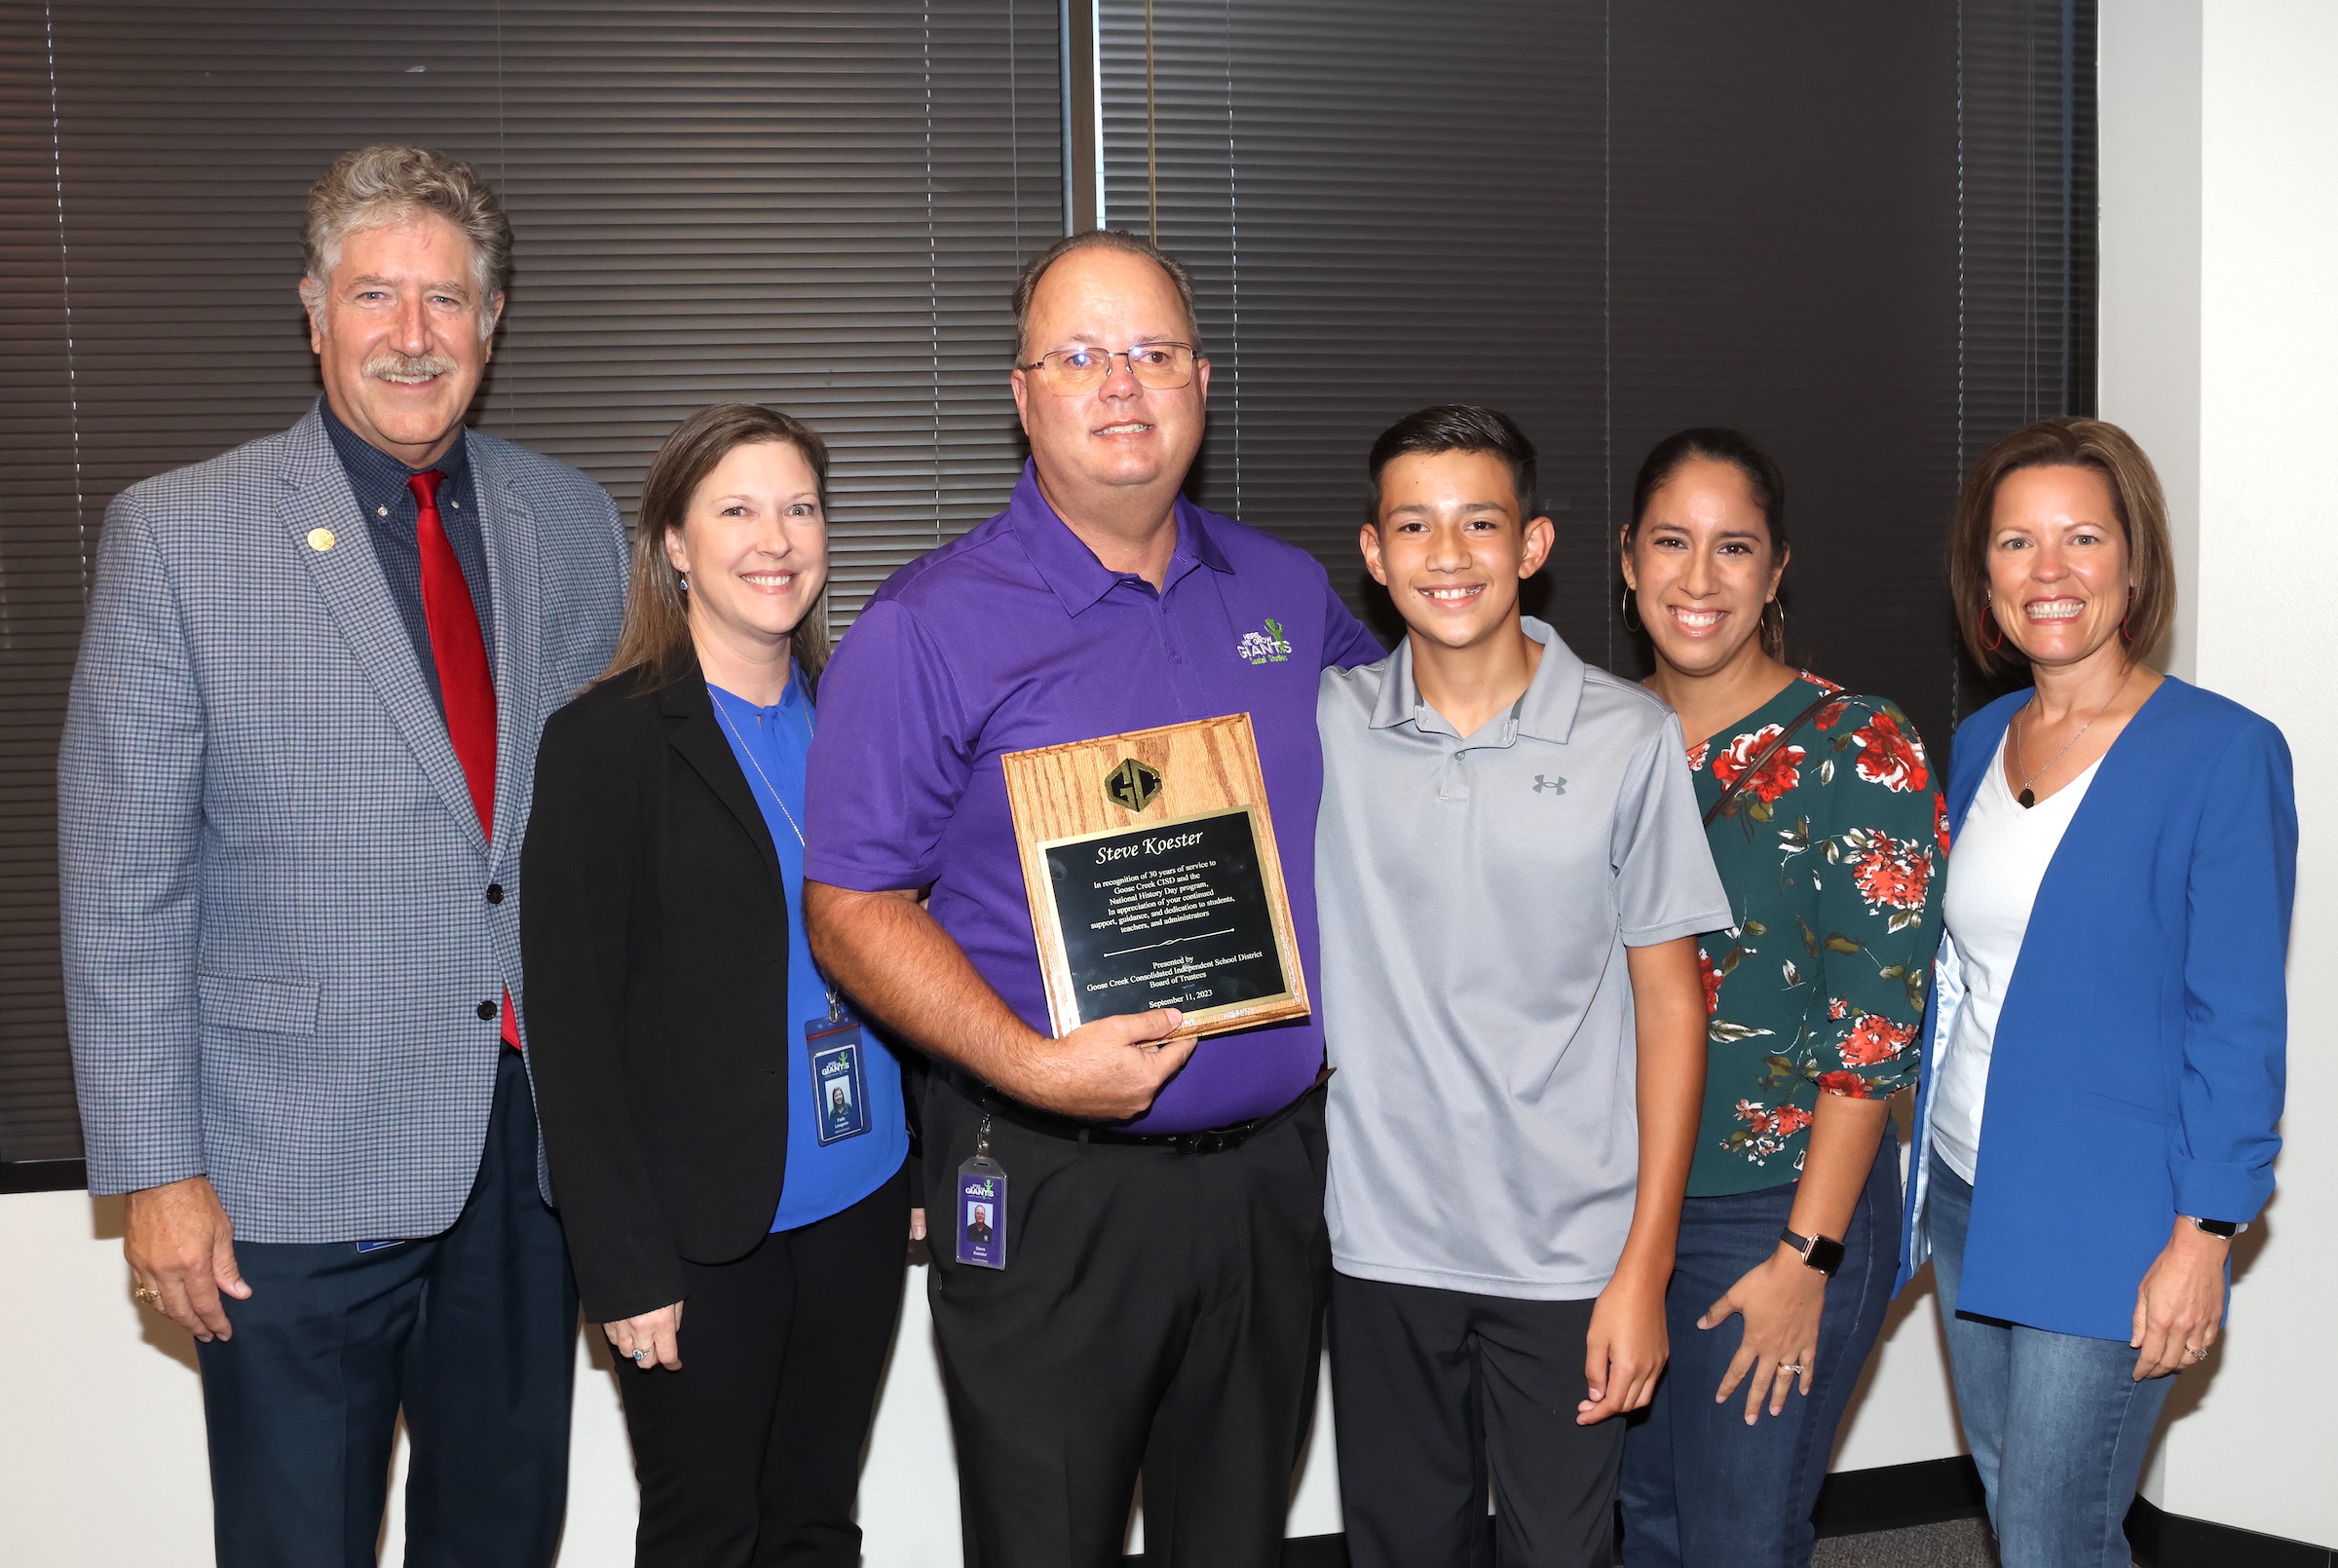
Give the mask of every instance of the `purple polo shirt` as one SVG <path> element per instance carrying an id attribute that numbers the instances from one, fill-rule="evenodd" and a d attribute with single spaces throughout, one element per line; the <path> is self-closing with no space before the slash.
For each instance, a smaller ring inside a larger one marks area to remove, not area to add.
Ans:
<path id="1" fill-rule="evenodd" d="M 820 683 L 820 723 L 809 764 L 806 877 L 862 891 L 930 887 L 929 912 L 1010 1006 L 1038 1032 L 1053 1032 L 999 758 L 1004 753 L 1240 712 L 1252 715 L 1310 996 L 1319 971 L 1312 852 L 1322 771 L 1314 713 L 1319 670 L 1373 662 L 1385 652 L 1335 595 L 1323 567 L 1297 547 L 1179 499 L 1178 538 L 1162 589 L 1105 568 L 1043 500 L 1028 466 L 1004 512 L 895 573 L 843 639 Z M 1311 1018 L 1206 1038 L 1134 1129 L 1170 1133 L 1225 1126 L 1278 1111 L 1312 1085 L 1324 1057 L 1321 1025 Z"/>

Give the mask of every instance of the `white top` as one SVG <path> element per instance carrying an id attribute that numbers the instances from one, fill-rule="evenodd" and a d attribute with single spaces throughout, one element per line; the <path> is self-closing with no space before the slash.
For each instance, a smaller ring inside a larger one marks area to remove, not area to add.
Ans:
<path id="1" fill-rule="evenodd" d="M 1974 1180 L 1994 1031 L 2043 877 L 2099 765 L 2099 759 L 2069 784 L 2030 808 L 2021 807 L 2005 781 L 2002 740 L 1952 846 L 1942 906 L 1947 942 L 1942 962 L 1961 969 L 1963 998 L 1952 1019 L 1944 1020 L 1930 1116 L 1932 1146 L 1968 1184 Z"/>

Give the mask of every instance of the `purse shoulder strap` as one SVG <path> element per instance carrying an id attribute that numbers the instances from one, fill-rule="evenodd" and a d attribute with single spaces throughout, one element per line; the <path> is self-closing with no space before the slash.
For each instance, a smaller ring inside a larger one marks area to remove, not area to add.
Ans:
<path id="1" fill-rule="evenodd" d="M 1727 812 L 1744 787 L 1757 775 L 1773 755 L 1790 742 L 1800 728 L 1828 707 L 1837 702 L 1857 702 L 1865 699 L 1853 694 L 1838 691 L 1824 695 L 1804 709 L 1784 727 L 1779 732 L 1723 790 L 1704 815 L 1703 822 L 1707 828 Z"/>

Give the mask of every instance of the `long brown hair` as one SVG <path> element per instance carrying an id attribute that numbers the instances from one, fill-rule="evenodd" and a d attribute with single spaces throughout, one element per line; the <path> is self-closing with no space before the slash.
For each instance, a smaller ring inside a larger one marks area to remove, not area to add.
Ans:
<path id="1" fill-rule="evenodd" d="M 812 468 L 825 513 L 828 454 L 824 441 L 810 426 L 782 412 L 753 404 L 726 402 L 691 415 L 663 443 L 648 470 L 642 492 L 623 619 L 616 652 L 600 683 L 630 676 L 635 691 L 653 691 L 671 683 L 693 651 L 686 589 L 665 549 L 665 536 L 682 529 L 692 494 L 730 452 L 742 445 L 772 442 L 793 445 Z M 790 636 L 791 656 L 808 691 L 814 691 L 830 651 L 824 587 Z"/>
<path id="2" fill-rule="evenodd" d="M 2130 660 L 2144 658 L 2170 628 L 2176 608 L 2177 583 L 2164 492 L 2151 462 L 2128 431 L 2104 421 L 2060 416 L 2034 423 L 2004 436 L 1966 474 L 1949 529 L 1948 573 L 1964 644 L 1982 669 L 1996 675 L 2018 671 L 2026 663 L 2011 640 L 2002 637 L 1994 647 L 1984 640 L 1982 625 L 1988 611 L 1988 552 L 1997 491 L 2007 475 L 2031 467 L 2067 466 L 2101 474 L 2110 492 L 2115 519 L 2125 532 L 2133 587 L 2121 631 Z"/>

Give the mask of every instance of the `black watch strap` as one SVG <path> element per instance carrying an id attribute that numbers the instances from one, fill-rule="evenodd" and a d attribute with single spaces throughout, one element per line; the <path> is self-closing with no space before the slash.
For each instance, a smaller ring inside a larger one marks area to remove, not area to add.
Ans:
<path id="1" fill-rule="evenodd" d="M 1806 1238 L 1789 1228 L 1782 1230 L 1780 1241 L 1800 1254 L 1805 1264 L 1830 1277 L 1834 1276 L 1844 1260 L 1845 1249 L 1841 1241 L 1821 1236 Z"/>

